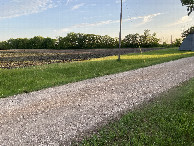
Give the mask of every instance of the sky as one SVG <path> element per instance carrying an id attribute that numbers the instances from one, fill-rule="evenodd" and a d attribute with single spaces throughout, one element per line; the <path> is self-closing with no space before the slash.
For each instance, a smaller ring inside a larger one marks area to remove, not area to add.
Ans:
<path id="1" fill-rule="evenodd" d="M 30 38 L 37 36 L 56 38 L 60 36 L 64 37 L 70 32 L 91 34 L 104 35 L 108 35 L 112 37 L 119 37 L 120 4 L 121 0 L 0 0 L 0 41 L 4 41 L 13 38 Z M 142 35 L 145 29 L 149 29 L 152 33 L 156 32 L 158 38 L 160 38 L 162 42 L 165 41 L 169 42 L 172 34 L 173 39 L 181 37 L 181 33 L 188 28 L 193 25 L 194 19 L 194 13 L 187 17 L 187 8 L 181 4 L 180 0 L 123 0 L 123 10 L 122 33 L 122 38 L 129 34 L 138 33 Z"/>

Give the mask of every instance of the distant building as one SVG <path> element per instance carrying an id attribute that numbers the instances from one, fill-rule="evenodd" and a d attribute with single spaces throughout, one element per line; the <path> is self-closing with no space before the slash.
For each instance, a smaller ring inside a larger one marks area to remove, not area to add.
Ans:
<path id="1" fill-rule="evenodd" d="M 180 47 L 179 50 L 193 51 L 194 51 L 194 34 L 189 34 L 183 41 L 183 42 Z"/>

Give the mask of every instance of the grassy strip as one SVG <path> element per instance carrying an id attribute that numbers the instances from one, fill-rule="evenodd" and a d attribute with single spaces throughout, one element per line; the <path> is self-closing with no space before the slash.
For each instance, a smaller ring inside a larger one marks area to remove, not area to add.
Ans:
<path id="1" fill-rule="evenodd" d="M 93 59 L 89 61 L 78 62 L 53 64 L 26 68 L 14 69 L 9 70 L 5 69 L 0 69 L 0 98 L 5 97 L 16 94 L 29 92 L 45 88 L 68 83 L 96 77 L 106 75 L 130 70 L 148 66 L 169 61 L 178 59 L 186 57 L 194 56 L 194 52 L 181 52 L 176 49 L 178 48 L 171 48 L 167 49 L 146 52 L 142 54 L 137 54 L 121 55 L 121 61 L 117 61 L 117 56 L 112 56 L 103 58 Z"/>
<path id="2" fill-rule="evenodd" d="M 89 138 L 87 138 L 78 144 L 74 143 L 76 145 L 84 145 L 88 146 L 93 145 L 151 145 L 187 145 L 189 146 L 194 145 L 194 79 L 182 85 L 182 86 L 171 89 L 169 92 L 162 95 L 158 98 L 149 104 L 143 106 L 143 107 L 128 113 L 122 117 L 119 121 L 115 121 L 109 124 L 103 128 L 96 134 Z"/>

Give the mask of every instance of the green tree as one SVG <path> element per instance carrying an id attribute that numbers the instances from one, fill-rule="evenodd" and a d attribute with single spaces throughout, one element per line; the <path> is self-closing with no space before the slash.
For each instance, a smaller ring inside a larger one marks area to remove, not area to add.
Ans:
<path id="1" fill-rule="evenodd" d="M 29 40 L 26 38 L 19 38 L 14 40 L 17 42 L 17 49 L 28 49 L 29 45 Z"/>
<path id="2" fill-rule="evenodd" d="M 150 34 L 150 30 L 145 30 L 143 35 L 139 35 L 138 33 L 134 34 L 130 34 L 128 35 L 123 39 L 122 43 L 124 46 L 125 47 L 137 48 L 140 47 L 155 47 L 159 46 L 159 40 L 160 39 L 156 38 L 156 33 Z"/>
<path id="3" fill-rule="evenodd" d="M 43 48 L 42 47 L 42 46 L 44 38 L 40 36 L 36 36 L 32 38 L 29 40 L 29 48 L 32 49 L 45 49 Z"/>
<path id="4" fill-rule="evenodd" d="M 137 33 L 135 34 L 130 34 L 126 36 L 124 37 L 126 38 L 124 38 L 122 43 L 124 47 L 138 48 L 139 46 L 139 39 L 140 35 Z"/>
<path id="5" fill-rule="evenodd" d="M 179 39 L 175 39 L 175 41 L 173 41 L 172 46 L 176 47 L 180 47 L 180 46 L 182 43 L 182 39 L 180 37 Z"/>
<path id="6" fill-rule="evenodd" d="M 42 42 L 41 47 L 43 49 L 54 49 L 55 47 L 56 39 L 52 39 L 48 37 L 46 38 L 44 38 Z"/>
<path id="7" fill-rule="evenodd" d="M 77 34 L 73 32 L 70 33 L 69 32 L 65 38 L 65 42 L 66 46 L 65 47 L 69 49 L 75 49 L 82 48 L 82 46 L 79 46 L 78 40 L 79 34 Z"/>
<path id="8" fill-rule="evenodd" d="M 183 40 L 185 38 L 190 34 L 194 34 L 194 26 L 193 26 L 188 29 L 184 31 L 183 30 L 182 36 Z"/>
<path id="9" fill-rule="evenodd" d="M 183 6 L 187 6 L 188 15 L 190 15 L 194 10 L 194 0 L 181 0 L 181 2 Z"/>
<path id="10" fill-rule="evenodd" d="M 0 43 L 0 50 L 12 49 L 10 47 L 10 46 L 7 41 L 3 41 L 1 42 Z"/>
<path id="11" fill-rule="evenodd" d="M 57 39 L 57 40 L 55 44 L 55 48 L 58 49 L 66 49 L 66 38 L 64 37 L 60 37 L 60 35 Z"/>
<path id="12" fill-rule="evenodd" d="M 159 46 L 159 40 L 160 39 L 156 38 L 156 33 L 150 34 L 150 30 L 146 29 L 148 30 L 144 30 L 144 34 L 142 35 L 140 35 L 139 39 L 139 43 L 141 47 L 155 47 Z"/>
<path id="13" fill-rule="evenodd" d="M 18 41 L 15 39 L 11 38 L 7 41 L 10 47 L 10 49 L 18 49 Z"/>

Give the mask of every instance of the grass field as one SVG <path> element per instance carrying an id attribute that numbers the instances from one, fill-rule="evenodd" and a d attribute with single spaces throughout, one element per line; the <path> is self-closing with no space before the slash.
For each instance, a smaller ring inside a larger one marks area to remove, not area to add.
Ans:
<path id="1" fill-rule="evenodd" d="M 174 145 L 194 146 L 194 78 L 188 82 L 186 82 L 181 86 L 171 89 L 168 92 L 161 95 L 152 102 L 145 105 L 133 111 L 132 111 L 121 117 L 120 121 L 115 121 L 110 123 L 106 126 L 99 130 L 96 134 L 91 137 L 86 138 L 81 142 L 73 144 L 79 145 L 83 145 L 87 146 L 94 145 L 115 145 L 124 146 L 158 145 Z"/>
<path id="2" fill-rule="evenodd" d="M 46 65 L 32 67 L 13 69 L 0 69 L 0 98 L 9 96 L 21 93 L 25 93 L 45 88 L 82 80 L 96 77 L 116 73 L 131 70 L 152 65 L 165 62 L 182 58 L 187 57 L 194 56 L 194 52 L 186 52 L 180 51 L 176 48 L 171 48 L 169 49 L 165 49 L 147 52 L 141 54 L 137 54 L 121 55 L 121 61 L 117 61 L 117 56 L 113 56 L 95 59 L 92 59 L 88 61 L 75 62 L 67 63 L 62 63 Z"/>

